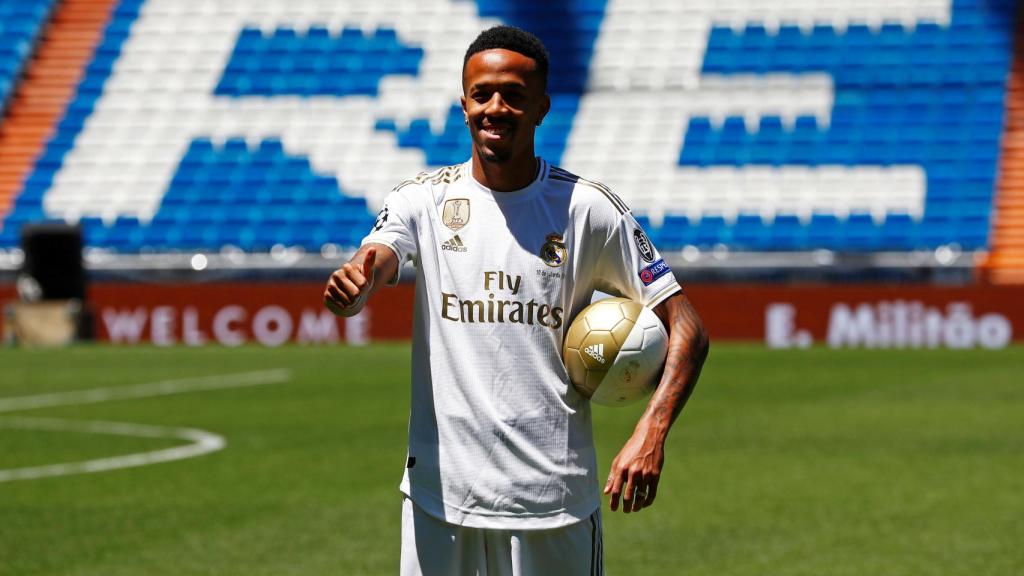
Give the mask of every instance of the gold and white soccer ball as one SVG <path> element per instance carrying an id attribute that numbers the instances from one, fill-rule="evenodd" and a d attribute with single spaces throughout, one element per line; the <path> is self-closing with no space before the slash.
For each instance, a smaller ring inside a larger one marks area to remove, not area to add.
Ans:
<path id="1" fill-rule="evenodd" d="M 668 347 L 668 335 L 656 313 L 641 304 L 624 298 L 608 298 L 593 303 L 580 312 L 569 327 L 563 346 L 563 357 L 571 382 L 578 391 L 593 402 L 608 406 L 624 406 L 646 396 L 655 388 L 661 375 Z"/>

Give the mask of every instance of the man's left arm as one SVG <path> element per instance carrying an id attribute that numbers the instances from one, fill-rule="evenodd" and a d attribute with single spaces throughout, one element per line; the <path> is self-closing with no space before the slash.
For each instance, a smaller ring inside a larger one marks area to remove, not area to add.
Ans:
<path id="1" fill-rule="evenodd" d="M 624 512 L 637 511 L 652 504 L 655 499 L 664 459 L 664 446 L 669 430 L 695 387 L 709 348 L 709 340 L 699 317 L 684 294 L 679 291 L 656 306 L 653 310 L 661 320 L 669 334 L 668 350 L 664 370 L 659 384 L 651 398 L 632 435 L 613 461 L 604 492 L 611 495 L 611 511 L 617 511 L 621 497 Z"/>

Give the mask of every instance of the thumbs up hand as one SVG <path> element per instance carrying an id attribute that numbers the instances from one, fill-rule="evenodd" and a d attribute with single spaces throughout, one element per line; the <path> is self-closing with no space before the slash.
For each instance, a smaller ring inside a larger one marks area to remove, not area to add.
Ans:
<path id="1" fill-rule="evenodd" d="M 362 262 L 359 262 L 359 254 L 332 274 L 327 284 L 324 294 L 324 304 L 335 315 L 348 317 L 357 314 L 362 308 L 372 288 L 375 274 L 374 267 L 378 249 L 371 247 L 362 255 Z"/>

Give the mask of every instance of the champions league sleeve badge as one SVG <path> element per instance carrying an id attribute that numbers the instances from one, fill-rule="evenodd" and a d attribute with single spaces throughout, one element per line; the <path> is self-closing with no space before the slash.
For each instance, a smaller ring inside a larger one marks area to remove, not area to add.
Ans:
<path id="1" fill-rule="evenodd" d="M 380 231 L 384 226 L 388 219 L 389 214 L 389 210 L 386 204 L 381 208 L 378 214 L 373 227 L 374 232 Z"/>
<path id="2" fill-rule="evenodd" d="M 645 286 L 648 286 L 658 279 L 671 271 L 669 265 L 662 259 L 660 259 L 655 262 L 645 267 L 639 272 L 639 276 L 642 282 Z"/>
<path id="3" fill-rule="evenodd" d="M 457 231 L 461 229 L 468 223 L 470 216 L 470 206 L 469 199 L 462 198 L 451 199 L 446 201 L 443 209 L 442 218 L 444 225 L 453 231 Z"/>
<path id="4" fill-rule="evenodd" d="M 566 247 L 561 234 L 555 233 L 551 233 L 546 236 L 546 241 L 542 246 L 539 254 L 542 260 L 549 266 L 554 267 L 558 267 L 564 264 L 566 256 Z"/>

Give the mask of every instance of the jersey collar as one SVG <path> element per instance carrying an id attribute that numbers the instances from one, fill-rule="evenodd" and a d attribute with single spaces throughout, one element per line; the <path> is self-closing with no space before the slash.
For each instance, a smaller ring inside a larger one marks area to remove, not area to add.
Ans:
<path id="1" fill-rule="evenodd" d="M 537 156 L 537 171 L 532 182 L 523 188 L 512 191 L 495 191 L 481 184 L 473 177 L 472 164 L 472 159 L 468 160 L 464 165 L 464 169 L 473 188 L 477 190 L 485 197 L 499 203 L 504 203 L 516 201 L 531 197 L 535 192 L 541 188 L 548 175 L 549 167 L 548 163 L 542 158 Z"/>

